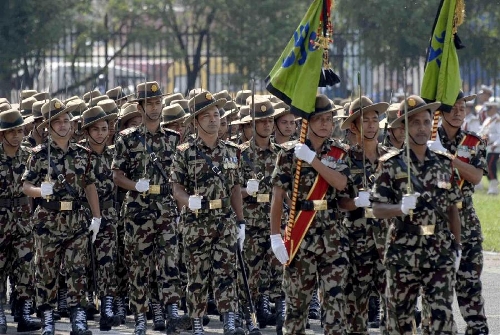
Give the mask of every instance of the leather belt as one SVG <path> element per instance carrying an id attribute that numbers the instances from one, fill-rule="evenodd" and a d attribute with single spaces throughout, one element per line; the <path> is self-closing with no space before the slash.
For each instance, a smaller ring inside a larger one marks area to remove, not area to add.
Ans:
<path id="1" fill-rule="evenodd" d="M 245 198 L 244 199 L 245 202 L 250 204 L 261 203 L 269 203 L 271 198 L 269 193 L 264 193 L 266 194 L 258 194 L 254 197 L 250 196 L 248 196 Z"/>
<path id="2" fill-rule="evenodd" d="M 396 219 L 394 223 L 395 226 L 398 230 L 416 235 L 421 235 L 425 236 L 432 235 L 436 232 L 436 226 L 434 225 L 417 225 L 407 224 L 401 221 Z"/>
<path id="3" fill-rule="evenodd" d="M 14 198 L 9 198 L 11 199 L 4 198 L 0 198 L 0 207 L 16 207 L 24 205 L 29 204 L 29 198 L 27 197 L 16 197 Z"/>
<path id="4" fill-rule="evenodd" d="M 171 193 L 171 189 L 170 185 L 166 184 L 162 184 L 164 185 L 151 185 L 150 184 L 149 189 L 145 194 L 145 196 L 152 195 L 152 196 L 161 195 L 170 195 Z M 141 193 L 140 193 L 136 191 L 131 191 L 131 194 L 138 194 L 143 195 L 142 191 Z"/>
<path id="5" fill-rule="evenodd" d="M 217 209 L 226 208 L 230 206 L 230 199 L 228 198 L 222 198 L 224 199 L 220 199 L 208 200 L 202 199 L 201 204 L 202 205 L 201 209 L 204 210 L 208 209 L 210 210 Z"/>
<path id="6" fill-rule="evenodd" d="M 472 205 L 473 202 L 472 197 L 468 196 L 463 198 L 465 199 L 461 202 L 457 203 L 457 208 L 459 209 L 466 208 Z"/>
<path id="7" fill-rule="evenodd" d="M 100 210 L 107 209 L 108 209 L 114 206 L 114 202 L 111 198 L 111 200 L 103 201 L 99 201 Z M 90 206 L 88 202 L 82 202 L 81 204 L 87 208 L 90 209 Z"/>
<path id="8" fill-rule="evenodd" d="M 56 211 L 69 211 L 73 210 L 73 205 L 76 204 L 74 201 L 48 201 L 44 199 L 43 198 L 40 204 L 43 208 Z"/>
<path id="9" fill-rule="evenodd" d="M 336 209 L 337 207 L 337 202 L 335 201 L 319 200 L 301 200 L 296 202 L 296 210 L 307 211 L 321 211 L 331 209 Z"/>

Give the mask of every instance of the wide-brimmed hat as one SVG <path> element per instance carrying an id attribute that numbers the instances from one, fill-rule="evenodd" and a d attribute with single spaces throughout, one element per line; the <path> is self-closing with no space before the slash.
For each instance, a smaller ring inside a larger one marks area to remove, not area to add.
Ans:
<path id="1" fill-rule="evenodd" d="M 404 123 L 405 119 L 405 102 L 407 107 L 407 116 L 409 117 L 422 111 L 430 111 L 431 115 L 441 106 L 441 103 L 439 102 L 426 103 L 420 96 L 416 95 L 412 95 L 406 98 L 406 102 L 404 99 L 400 104 L 399 109 L 397 114 L 398 118 L 391 123 L 391 128 L 398 128 Z"/>
<path id="2" fill-rule="evenodd" d="M 56 118 L 61 115 L 67 113 L 72 117 L 71 112 L 75 111 L 78 107 L 78 105 L 72 105 L 68 107 L 62 103 L 59 99 L 55 98 L 43 104 L 42 109 L 42 113 L 44 120 L 38 127 L 38 129 L 43 129 L 52 119 Z"/>
<path id="3" fill-rule="evenodd" d="M 194 88 L 189 91 L 187 97 L 186 97 L 188 100 L 192 98 L 201 93 L 205 93 L 209 91 L 208 90 L 201 88 Z"/>
<path id="4" fill-rule="evenodd" d="M 336 105 L 336 111 L 334 115 L 333 114 L 333 119 L 334 121 L 347 119 L 346 118 L 350 116 L 347 114 L 348 106 L 347 107 L 339 105 Z M 349 104 L 348 102 L 347 104 Z"/>
<path id="5" fill-rule="evenodd" d="M 41 101 L 36 101 L 32 106 L 32 116 L 34 119 L 35 120 L 42 118 L 43 118 L 42 111 L 42 107 L 45 102 Z"/>
<path id="6" fill-rule="evenodd" d="M 22 90 L 21 93 L 21 99 L 23 100 L 33 96 L 34 95 L 38 93 L 37 90 Z"/>
<path id="7" fill-rule="evenodd" d="M 314 116 L 321 115 L 327 113 L 329 113 L 333 115 L 332 113 L 338 109 L 327 96 L 322 94 L 318 94 L 316 97 L 315 102 L 315 106 L 314 110 L 309 116 L 310 118 Z"/>
<path id="8" fill-rule="evenodd" d="M 116 115 L 114 116 L 118 116 L 119 109 L 117 105 L 116 104 L 115 100 L 111 99 L 106 99 L 98 102 L 97 106 L 101 107 L 107 115 L 114 114 Z"/>
<path id="9" fill-rule="evenodd" d="M 115 101 L 119 101 L 129 99 L 127 98 L 133 95 L 133 94 L 126 95 L 121 86 L 117 86 L 117 87 L 111 89 L 107 91 L 106 90 L 106 95 L 111 99 Z"/>
<path id="10" fill-rule="evenodd" d="M 24 119 L 20 111 L 16 109 L 11 109 L 0 113 L 0 131 L 5 131 L 23 126 L 29 123 L 30 123 L 30 121 Z"/>
<path id="11" fill-rule="evenodd" d="M 50 98 L 50 94 L 47 92 L 40 92 L 33 95 L 33 97 L 39 101 L 43 101 L 45 102 L 49 100 Z"/>
<path id="12" fill-rule="evenodd" d="M 109 100 L 109 97 L 106 95 L 100 95 L 100 96 L 90 99 L 88 103 L 87 104 L 89 108 L 97 106 L 99 102 L 105 100 Z"/>
<path id="13" fill-rule="evenodd" d="M 83 94 L 83 100 L 88 104 L 92 97 L 92 99 L 93 99 L 101 95 L 100 91 L 98 90 L 92 90 L 94 91 L 90 91 Z"/>
<path id="14" fill-rule="evenodd" d="M 97 122 L 105 120 L 113 120 L 117 117 L 116 113 L 107 114 L 100 106 L 95 106 L 90 108 L 83 112 L 82 117 L 82 129 L 84 129 L 89 128 L 89 127 Z"/>
<path id="15" fill-rule="evenodd" d="M 463 100 L 466 102 L 474 100 L 477 96 L 476 94 L 469 95 L 465 95 L 465 93 L 461 90 L 460 90 L 458 95 L 456 101 Z"/>
<path id="16" fill-rule="evenodd" d="M 162 103 L 164 107 L 166 107 L 172 104 L 173 101 L 178 100 L 183 100 L 184 98 L 184 96 L 180 93 L 173 93 L 168 95 L 164 98 Z"/>
<path id="17" fill-rule="evenodd" d="M 487 94 L 491 96 L 493 95 L 493 91 L 492 87 L 485 85 L 481 85 L 480 90 L 478 93 L 478 95 L 481 94 Z"/>
<path id="18" fill-rule="evenodd" d="M 122 108 L 118 117 L 119 119 L 119 129 L 123 129 L 121 127 L 129 120 L 133 118 L 138 116 L 142 117 L 142 113 L 138 110 L 138 104 L 136 103 L 129 103 L 128 105 L 124 106 L 122 106 Z"/>
<path id="19" fill-rule="evenodd" d="M 177 104 L 179 104 L 184 110 L 186 114 L 190 114 L 189 104 L 189 100 L 185 99 L 180 99 L 182 100 L 174 100 L 170 102 L 170 105 Z"/>
<path id="20" fill-rule="evenodd" d="M 389 105 L 388 103 L 384 102 L 377 103 L 373 103 L 369 98 L 365 96 L 360 96 L 362 97 L 356 99 L 350 104 L 349 111 L 349 117 L 343 122 L 341 126 L 341 130 L 345 130 L 349 128 L 351 123 L 361 116 L 361 110 L 364 113 L 371 111 L 375 111 L 380 115 L 385 112 Z"/>
<path id="21" fill-rule="evenodd" d="M 392 122 L 396 120 L 398 116 L 398 114 L 400 103 L 392 103 L 386 110 L 384 119 L 380 120 L 379 123 L 379 128 L 381 129 L 385 128 L 387 123 L 387 128 L 392 128 Z"/>
<path id="22" fill-rule="evenodd" d="M 273 108 L 274 106 L 275 110 L 280 110 L 280 112 L 275 114 L 274 119 L 275 117 L 275 120 L 283 116 L 291 113 L 290 106 L 281 100 L 277 101 L 279 102 L 273 103 Z"/>
<path id="23" fill-rule="evenodd" d="M 28 117 L 28 116 L 32 115 L 32 107 L 35 102 L 37 102 L 37 100 L 31 96 L 31 97 L 26 98 L 21 101 L 20 108 L 21 113 L 24 118 Z"/>
<path id="24" fill-rule="evenodd" d="M 259 98 L 254 100 L 254 104 L 249 104 L 250 110 L 250 114 L 242 119 L 243 122 L 247 121 L 263 119 L 268 118 L 273 118 L 278 113 L 283 112 L 283 108 L 276 110 L 270 100 L 266 98 Z M 255 113 L 255 119 L 253 114 L 253 113 Z"/>
<path id="25" fill-rule="evenodd" d="M 217 99 L 223 98 L 226 99 L 227 102 L 232 101 L 232 97 L 231 96 L 227 90 L 222 90 L 222 91 L 215 93 L 214 96 Z"/>
<path id="26" fill-rule="evenodd" d="M 241 90 L 237 92 L 235 97 L 234 100 L 235 104 L 239 107 L 246 105 L 247 98 L 252 96 L 252 91 L 250 90 Z"/>
<path id="27" fill-rule="evenodd" d="M 251 122 L 251 118 L 248 118 L 246 117 L 250 115 L 250 107 L 246 105 L 243 106 L 242 105 L 239 111 L 239 119 L 231 122 L 230 125 L 241 125 L 248 124 Z"/>
<path id="28" fill-rule="evenodd" d="M 198 94 L 189 100 L 189 106 L 191 113 L 184 122 L 188 123 L 200 113 L 214 106 L 218 109 L 222 108 L 226 104 L 226 100 L 222 99 L 216 100 L 210 92 L 205 92 Z"/>
<path id="29" fill-rule="evenodd" d="M 225 111 L 225 117 L 233 116 L 239 112 L 239 110 L 237 106 L 234 101 L 227 101 L 223 108 Z"/>
<path id="30" fill-rule="evenodd" d="M 145 100 L 148 99 L 165 96 L 162 91 L 159 84 L 155 81 L 150 81 L 152 82 L 143 82 L 137 85 L 136 88 L 135 98 L 130 100 L 131 101 L 136 102 L 140 102 Z"/>
<path id="31" fill-rule="evenodd" d="M 77 121 L 81 119 L 82 115 L 83 112 L 88 109 L 88 107 L 84 100 L 83 100 L 79 98 L 68 101 L 66 104 L 67 107 L 76 106 L 78 107 L 75 110 L 71 112 L 72 116 L 71 121 Z"/>
<path id="32" fill-rule="evenodd" d="M 181 122 L 186 118 L 189 116 L 189 115 L 180 104 L 176 103 L 174 103 L 162 109 L 162 122 L 160 122 L 160 125 L 165 125 L 176 122 Z"/>
<path id="33" fill-rule="evenodd" d="M 12 109 L 13 109 L 10 103 L 6 102 L 2 103 L 0 103 L 0 112 L 6 111 Z"/>

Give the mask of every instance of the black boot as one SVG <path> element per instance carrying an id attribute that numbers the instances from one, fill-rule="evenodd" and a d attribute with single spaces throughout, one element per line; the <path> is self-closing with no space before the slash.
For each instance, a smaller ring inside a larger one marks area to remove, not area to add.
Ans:
<path id="1" fill-rule="evenodd" d="M 217 306 L 214 298 L 213 291 L 212 293 L 210 289 L 208 296 L 207 307 L 207 315 L 214 315 L 218 316 L 220 314 L 217 308 Z"/>
<path id="2" fill-rule="evenodd" d="M 18 295 L 18 293 L 15 288 L 15 284 L 14 286 L 12 282 L 10 284 L 11 291 L 12 289 L 10 296 L 11 314 L 14 318 L 14 322 L 19 322 L 22 314 L 20 313 L 20 309 L 22 309 L 22 307 L 19 302 Z"/>
<path id="3" fill-rule="evenodd" d="M 283 298 L 279 298 L 275 300 L 276 312 L 276 331 L 277 335 L 282 335 L 283 333 L 283 326 L 285 318 L 285 299 Z"/>
<path id="4" fill-rule="evenodd" d="M 93 292 L 87 292 L 87 299 L 86 316 L 88 320 L 94 320 L 94 315 L 99 313 L 98 309 L 93 300 Z"/>
<path id="5" fill-rule="evenodd" d="M 309 311 L 308 315 L 309 319 L 319 320 L 321 316 L 321 308 L 318 295 L 318 291 L 315 289 L 313 292 L 312 299 L 309 307 Z"/>
<path id="6" fill-rule="evenodd" d="M 420 326 L 421 322 L 421 311 L 417 308 L 419 307 L 415 306 L 414 315 L 415 320 L 416 324 L 417 329 Z"/>
<path id="7" fill-rule="evenodd" d="M 146 317 L 144 313 L 136 313 L 134 317 L 135 318 L 135 322 L 134 335 L 145 335 L 146 333 Z"/>
<path id="8" fill-rule="evenodd" d="M 111 327 L 120 325 L 120 319 L 114 315 L 113 310 L 113 297 L 109 296 L 101 297 L 100 315 L 99 326 L 101 331 L 107 331 L 111 330 Z"/>
<path id="9" fill-rule="evenodd" d="M 183 297 L 181 299 L 180 309 L 185 313 L 183 314 L 188 314 L 186 299 L 187 298 Z"/>
<path id="10" fill-rule="evenodd" d="M 191 319 L 185 314 L 182 318 L 178 314 L 178 307 L 176 303 L 166 305 L 166 326 L 167 334 L 173 334 L 182 330 L 187 330 L 191 325 Z"/>
<path id="11" fill-rule="evenodd" d="M 223 334 L 226 335 L 245 335 L 245 333 L 243 329 L 235 326 L 235 313 L 233 312 L 225 312 L 223 316 Z"/>
<path id="12" fill-rule="evenodd" d="M 0 334 L 6 334 L 7 332 L 7 322 L 3 304 L 0 301 Z"/>
<path id="13" fill-rule="evenodd" d="M 115 297 L 114 304 L 114 309 L 115 315 L 119 320 L 122 325 L 126 323 L 126 308 L 124 304 L 125 303 L 125 299 L 122 297 Z"/>
<path id="14" fill-rule="evenodd" d="M 67 288 L 59 288 L 58 291 L 58 305 L 57 310 L 61 317 L 69 317 L 69 313 L 67 303 Z"/>
<path id="15" fill-rule="evenodd" d="M 252 319 L 256 316 L 254 314 L 253 317 L 250 313 L 250 310 L 247 306 L 245 309 L 245 319 L 246 327 L 248 334 L 249 335 L 262 335 L 262 333 L 258 327 L 256 323 L 256 320 Z"/>
<path id="16" fill-rule="evenodd" d="M 55 331 L 55 323 L 53 315 L 53 310 L 46 310 L 41 313 L 42 327 L 43 327 L 41 335 L 54 335 Z"/>
<path id="17" fill-rule="evenodd" d="M 32 303 L 31 299 L 24 299 L 18 301 L 20 317 L 17 327 L 17 332 L 28 332 L 38 330 L 42 327 L 40 323 L 31 317 Z"/>
<path id="18" fill-rule="evenodd" d="M 270 325 L 276 322 L 274 318 L 271 314 L 269 306 L 269 296 L 265 294 L 263 294 L 259 297 L 257 307 L 257 320 L 261 329 L 265 328 L 268 324 Z M 274 319 L 274 322 L 272 322 L 272 319 Z"/>
<path id="19" fill-rule="evenodd" d="M 369 300 L 368 322 L 368 327 L 378 329 L 380 326 L 380 299 L 377 297 L 371 297 Z"/>
<path id="20" fill-rule="evenodd" d="M 165 320 L 162 306 L 158 303 L 152 303 L 151 302 L 150 307 L 152 313 L 153 321 L 153 330 L 158 331 L 164 331 L 166 328 L 165 324 Z"/>
<path id="21" fill-rule="evenodd" d="M 192 326 L 192 334 L 195 335 L 204 335 L 204 331 L 203 327 L 202 320 L 201 318 L 194 318 L 190 321 L 192 321 L 191 328 Z"/>
<path id="22" fill-rule="evenodd" d="M 70 335 L 92 335 L 92 332 L 88 329 L 87 320 L 87 315 L 85 310 L 83 307 L 77 306 L 79 307 L 72 307 L 71 310 L 71 330 Z"/>

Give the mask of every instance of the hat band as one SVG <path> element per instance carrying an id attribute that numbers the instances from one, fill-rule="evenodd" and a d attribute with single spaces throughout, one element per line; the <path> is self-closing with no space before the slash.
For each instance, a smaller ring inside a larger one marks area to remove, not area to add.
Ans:
<path id="1" fill-rule="evenodd" d="M 158 90 L 154 92 L 150 91 L 147 92 L 147 95 L 145 91 L 141 91 L 137 92 L 137 99 L 142 99 L 151 98 L 159 96 L 162 96 L 162 93 L 160 89 L 158 89 Z"/>
<path id="2" fill-rule="evenodd" d="M 255 118 L 262 118 L 271 117 L 274 112 L 274 108 L 272 107 L 269 108 L 265 110 L 267 111 L 263 112 L 255 113 Z M 254 112 L 256 112 L 255 110 Z"/>
<path id="3" fill-rule="evenodd" d="M 208 106 L 217 101 L 213 99 L 209 100 L 207 100 L 203 102 L 199 103 L 197 103 L 195 102 L 193 107 L 195 112 Z"/>
<path id="4" fill-rule="evenodd" d="M 163 120 L 164 122 L 168 122 L 176 120 L 181 118 L 186 115 L 184 112 L 184 111 L 181 112 L 175 115 L 165 115 L 163 116 Z"/>
<path id="5" fill-rule="evenodd" d="M 26 116 L 28 116 L 32 114 L 32 110 L 30 109 L 23 109 L 25 110 L 21 110 L 21 115 Z"/>
<path id="6" fill-rule="evenodd" d="M 117 107 L 112 110 L 108 112 L 109 111 L 105 111 L 106 115 L 114 114 L 112 113 L 118 114 L 119 111 Z"/>
<path id="7" fill-rule="evenodd" d="M 107 116 L 106 113 L 101 113 L 95 116 L 91 117 L 89 117 L 84 119 L 83 125 L 86 125 L 95 121 L 99 119 L 103 118 Z"/>
<path id="8" fill-rule="evenodd" d="M 333 111 L 331 110 L 333 109 L 331 104 L 328 104 L 328 105 L 324 107 L 316 108 L 315 109 L 313 112 L 314 113 L 320 113 L 329 111 Z"/>
<path id="9" fill-rule="evenodd" d="M 415 109 L 419 108 L 426 105 L 426 103 L 424 102 L 420 103 L 418 105 L 414 106 L 410 109 L 411 108 L 408 108 L 408 112 L 410 112 Z M 404 115 L 404 110 L 402 111 L 398 111 L 398 117 L 400 117 Z"/>
<path id="10" fill-rule="evenodd" d="M 119 100 L 124 98 L 127 96 L 122 92 L 121 92 L 115 96 L 109 96 L 109 98 L 116 101 L 117 100 Z"/>
<path id="11" fill-rule="evenodd" d="M 45 116 L 43 117 L 47 119 L 52 117 L 62 111 L 67 107 L 64 106 L 62 107 L 61 107 L 57 109 L 50 111 L 48 113 L 44 113 L 49 115 L 47 116 L 43 115 Z"/>
<path id="12" fill-rule="evenodd" d="M 0 121 L 0 129 L 4 129 L 11 128 L 22 125 L 24 121 L 22 118 L 19 118 L 14 121 L 15 122 Z"/>

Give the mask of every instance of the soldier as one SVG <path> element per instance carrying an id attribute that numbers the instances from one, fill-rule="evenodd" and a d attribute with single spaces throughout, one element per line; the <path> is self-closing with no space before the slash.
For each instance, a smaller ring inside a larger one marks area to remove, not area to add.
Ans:
<path id="1" fill-rule="evenodd" d="M 186 127 L 184 121 L 189 115 L 185 111 L 180 104 L 174 103 L 162 109 L 162 122 L 160 123 L 161 127 L 175 131 L 179 133 L 181 139 L 183 138 L 185 133 Z"/>
<path id="2" fill-rule="evenodd" d="M 47 136 L 47 132 L 44 127 L 41 129 L 37 127 L 43 122 L 43 116 L 41 110 L 42 107 L 45 102 L 41 101 L 36 101 L 32 106 L 33 129 L 30 132 L 24 139 L 22 145 L 33 148 L 40 144 L 45 140 Z"/>
<path id="3" fill-rule="evenodd" d="M 252 136 L 253 128 L 249 120 L 243 121 L 243 118 L 249 115 L 250 111 L 249 106 L 245 105 L 240 107 L 239 115 L 241 119 L 231 122 L 231 127 L 238 126 L 237 130 L 234 130 L 234 136 L 230 140 L 238 144 L 246 143 Z"/>
<path id="4" fill-rule="evenodd" d="M 497 167 L 500 154 L 500 117 L 499 113 L 500 103 L 495 101 L 487 102 L 484 105 L 485 114 L 486 118 L 482 125 L 478 134 L 487 142 L 486 153 L 486 157 L 488 169 L 488 173 L 487 177 L 489 182 L 489 186 L 487 194 L 495 195 L 499 194 L 499 186 L 497 174 Z"/>
<path id="5" fill-rule="evenodd" d="M 128 101 L 126 100 L 133 94 L 127 95 L 126 95 L 122 87 L 121 86 L 117 86 L 117 87 L 111 89 L 107 91 L 106 90 L 106 94 L 109 98 L 109 99 L 113 100 L 118 108 L 119 108 Z"/>
<path id="6" fill-rule="evenodd" d="M 31 149 L 21 146 L 24 133 L 23 127 L 27 122 L 18 110 L 8 110 L 0 114 L 0 131 L 2 135 L 2 143 L 0 147 L 0 180 L 2 187 L 0 195 L 0 211 L 1 215 L 0 236 L 0 334 L 7 334 L 7 324 L 4 309 L 6 301 L 5 293 L 6 289 L 5 285 L 8 274 L 10 282 L 16 285 L 12 288 L 16 298 L 15 313 L 19 318 L 17 332 L 33 331 L 41 328 L 40 323 L 35 321 L 31 318 L 32 299 L 34 295 L 33 266 L 33 259 L 34 245 L 30 217 L 31 213 L 29 199 L 22 192 L 22 185 L 21 178 Z"/>
<path id="7" fill-rule="evenodd" d="M 378 143 L 379 117 L 388 107 L 388 103 L 374 103 L 368 98 L 364 96 L 356 99 L 350 104 L 349 117 L 345 119 L 341 126 L 342 131 L 349 129 L 356 137 L 356 144 L 349 148 L 347 161 L 351 172 L 346 190 L 340 193 L 339 206 L 346 211 L 343 223 L 347 228 L 350 248 L 349 253 L 349 274 L 345 290 L 347 334 L 367 334 L 367 329 L 369 300 L 371 296 L 382 297 L 385 289 L 385 273 L 381 258 L 378 251 L 383 248 L 386 230 L 382 223 L 373 217 L 368 189 L 372 186 L 373 182 L 372 176 L 375 172 L 379 157 L 387 153 L 387 149 Z M 386 320 L 382 319 L 380 324 L 384 326 Z"/>
<path id="8" fill-rule="evenodd" d="M 94 237 L 99 229 L 101 218 L 98 198 L 89 150 L 71 141 L 72 130 L 70 121 L 72 112 L 77 106 L 67 107 L 57 99 L 53 99 L 41 106 L 44 121 L 38 128 L 48 127 L 51 140 L 34 148 L 23 175 L 23 193 L 34 198 L 43 198 L 35 210 L 33 219 L 35 223 L 34 231 L 36 252 L 35 275 L 37 306 L 42 313 L 42 335 L 53 335 L 55 331 L 53 313 L 57 298 L 57 290 L 58 272 L 63 262 L 67 271 L 68 299 L 71 315 L 71 335 L 90 335 L 85 311 L 82 305 L 86 288 L 86 273 L 88 242 L 87 231 L 92 230 Z M 89 203 L 93 217 L 89 225 L 84 208 L 80 204 L 85 197 Z"/>
<path id="9" fill-rule="evenodd" d="M 170 170 L 175 149 L 180 139 L 179 133 L 160 127 L 162 92 L 157 82 L 148 82 L 137 85 L 136 95 L 139 111 L 143 114 L 144 126 L 122 130 L 115 146 L 116 152 L 112 165 L 114 181 L 118 186 L 128 190 L 125 202 L 124 218 L 125 230 L 125 247 L 129 262 L 129 296 L 131 309 L 135 315 L 135 335 L 142 335 L 146 333 L 146 323 L 145 314 L 150 300 L 154 321 L 154 330 L 166 330 L 169 334 L 175 332 L 180 326 L 177 305 L 179 298 L 179 275 L 177 267 L 177 234 L 175 222 L 177 215 L 176 207 L 166 171 Z M 162 312 L 165 308 L 167 316 L 167 326 Z"/>
<path id="10" fill-rule="evenodd" d="M 477 133 L 479 132 L 481 125 L 479 118 L 475 110 L 474 105 L 474 101 L 470 100 L 466 102 L 466 115 L 464 119 L 464 121 L 462 125 L 462 129 L 466 131 Z"/>
<path id="11" fill-rule="evenodd" d="M 388 232 L 385 253 L 385 260 L 387 284 L 386 290 L 388 321 L 387 328 L 388 334 L 412 334 L 412 323 L 416 301 L 420 288 L 424 292 L 423 296 L 430 308 L 430 319 L 429 330 L 431 334 L 454 334 L 452 309 L 453 295 L 454 263 L 459 262 L 460 234 L 460 225 L 456 203 L 462 201 L 459 189 L 453 179 L 453 168 L 449 156 L 428 149 L 426 144 L 431 132 L 434 111 L 441 105 L 437 102 L 426 104 L 420 96 L 412 95 L 401 103 L 399 117 L 392 123 L 395 128 L 405 123 L 405 103 L 407 107 L 408 126 L 410 158 L 406 157 L 407 150 L 393 151 L 380 158 L 372 192 L 373 214 L 378 218 L 394 218 Z M 415 193 L 407 191 L 409 177 Z M 412 166 L 408 170 L 408 160 Z"/>
<path id="12" fill-rule="evenodd" d="M 239 166 L 239 148 L 233 144 L 218 139 L 218 131 L 220 124 L 219 109 L 226 103 L 225 99 L 215 100 L 208 91 L 196 95 L 189 103 L 192 108 L 192 113 L 185 122 L 194 122 L 197 136 L 179 146 L 174 161 L 171 177 L 174 184 L 174 195 L 180 207 L 185 211 L 183 228 L 184 246 L 184 255 L 186 260 L 188 275 L 187 300 L 189 315 L 192 319 L 193 334 L 203 334 L 202 317 L 205 311 L 209 281 L 213 281 L 213 286 L 218 309 L 223 316 L 225 335 L 244 335 L 243 329 L 235 326 L 236 299 L 234 274 L 236 269 L 236 251 L 237 236 L 243 244 L 245 231 L 245 222 L 243 218 Z M 231 207 L 236 217 L 236 226 L 231 218 Z"/>
<path id="13" fill-rule="evenodd" d="M 305 334 L 305 326 L 312 294 L 318 282 L 322 299 L 325 334 L 344 334 L 345 325 L 344 314 L 343 287 L 346 281 L 348 260 L 347 252 L 349 247 L 345 229 L 337 218 L 337 192 L 346 188 L 349 169 L 345 162 L 347 152 L 345 146 L 330 138 L 333 128 L 333 113 L 334 107 L 326 96 L 319 94 L 316 98 L 315 109 L 310 116 L 306 143 L 288 142 L 283 145 L 283 149 L 278 155 L 276 166 L 272 176 L 273 189 L 271 207 L 271 246 L 275 255 L 282 264 L 289 263 L 284 272 L 283 289 L 285 293 L 286 308 L 284 326 L 284 334 Z M 293 189 L 298 190 L 296 206 L 297 213 L 293 228 L 288 227 L 290 253 L 292 257 L 290 263 L 288 253 L 281 236 L 281 219 L 283 211 L 283 203 L 287 193 L 291 193 Z M 298 159 L 302 160 L 299 184 L 295 185 L 294 179 Z M 281 309 L 285 306 L 277 306 Z"/>
<path id="14" fill-rule="evenodd" d="M 475 185 L 481 182 L 482 176 L 487 174 L 487 169 L 485 155 L 485 143 L 477 134 L 461 130 L 465 115 L 466 102 L 474 99 L 475 95 L 465 96 L 461 90 L 450 113 L 441 113 L 442 122 L 438 130 L 437 140 L 428 142 L 428 146 L 431 150 L 451 153 L 453 157 L 453 167 L 459 171 L 456 176 L 463 198 L 463 202 L 458 204 L 461 228 L 462 255 L 460 265 L 455 278 L 455 290 L 461 313 L 467 324 L 465 334 L 488 334 L 488 329 L 484 306 L 484 300 L 482 294 L 482 284 L 480 278 L 483 266 L 483 255 L 481 226 L 475 211 L 472 199 Z"/>
<path id="15" fill-rule="evenodd" d="M 275 129 L 273 139 L 276 144 L 281 144 L 293 140 L 292 136 L 295 134 L 296 128 L 295 117 L 290 111 L 290 107 L 281 101 L 273 105 L 275 109 L 283 110 L 274 118 L 275 125 Z"/>
<path id="16" fill-rule="evenodd" d="M 100 316 L 99 325 L 101 331 L 109 331 L 112 326 L 118 326 L 120 322 L 119 318 L 115 318 L 113 311 L 113 300 L 116 294 L 116 284 L 115 261 L 117 235 L 116 230 L 118 216 L 114 204 L 114 196 L 116 189 L 112 176 L 111 165 L 114 153 L 114 146 L 109 146 L 105 144 L 109 135 L 109 123 L 113 122 L 117 116 L 116 112 L 108 114 L 99 106 L 95 106 L 85 111 L 82 116 L 82 129 L 86 138 L 86 143 L 91 151 L 91 158 L 94 163 L 94 173 L 96 177 L 96 185 L 102 217 L 101 226 L 94 243 L 96 271 L 93 275 L 97 277 L 97 287 L 94 287 L 94 291 L 100 298 Z M 113 100 L 107 100 L 114 104 Z"/>
<path id="17" fill-rule="evenodd" d="M 397 114 L 399 109 L 400 103 L 395 103 L 390 105 L 386 111 L 386 116 L 379 124 L 379 129 L 384 129 L 382 140 L 382 144 L 386 147 L 392 147 L 397 149 L 401 149 L 404 143 L 405 139 L 405 131 L 403 126 L 396 128 L 392 127 L 392 122 L 397 118 Z"/>

